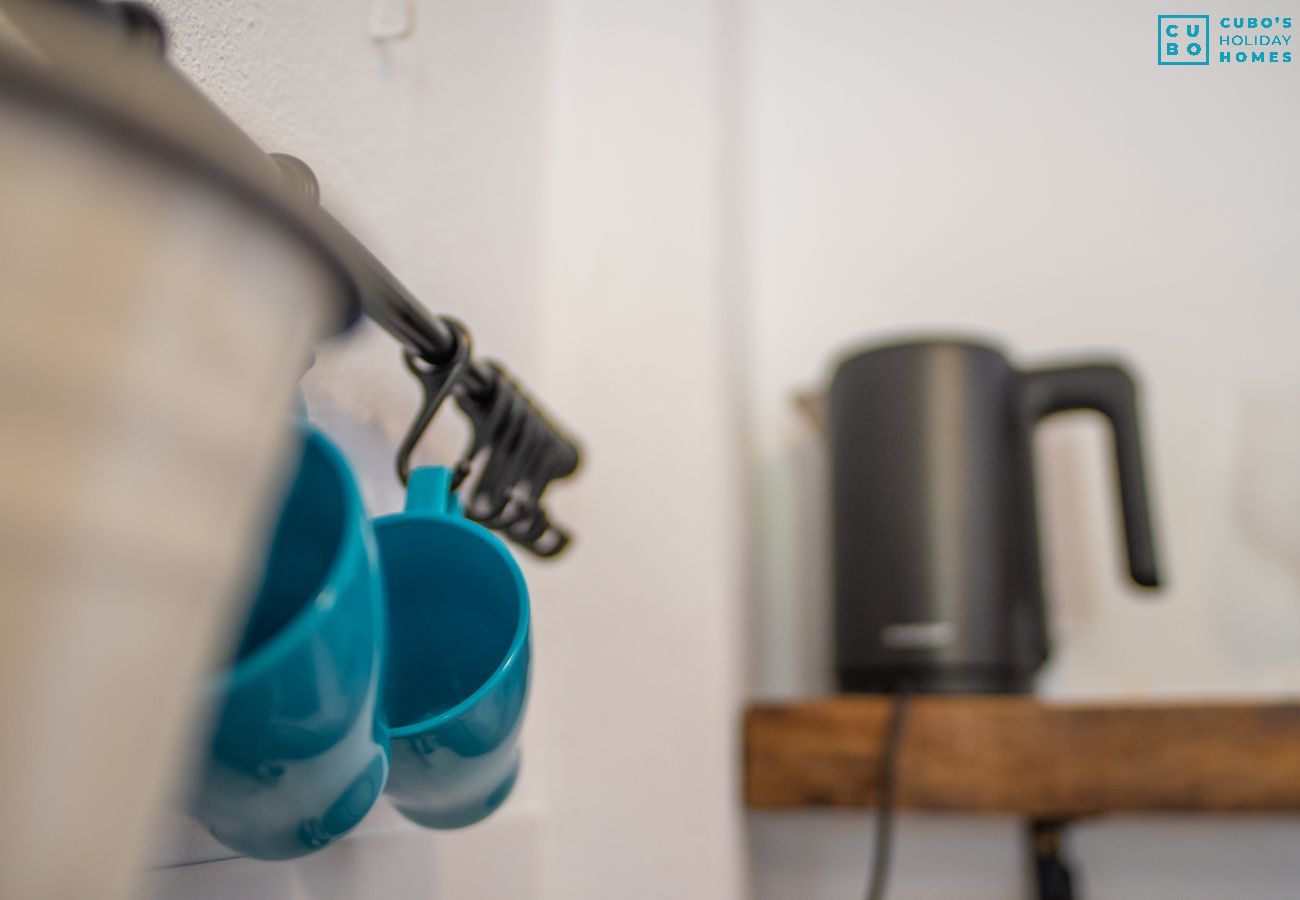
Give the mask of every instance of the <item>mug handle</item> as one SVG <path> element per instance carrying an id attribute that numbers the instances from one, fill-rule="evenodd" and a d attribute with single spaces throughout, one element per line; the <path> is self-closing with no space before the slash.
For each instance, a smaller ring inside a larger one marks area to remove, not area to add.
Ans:
<path id="1" fill-rule="evenodd" d="M 446 467 L 438 466 L 418 467 L 411 472 L 407 486 L 407 493 L 405 511 L 409 513 L 455 517 L 461 517 L 463 513 L 458 495 L 452 490 L 453 472 Z"/>

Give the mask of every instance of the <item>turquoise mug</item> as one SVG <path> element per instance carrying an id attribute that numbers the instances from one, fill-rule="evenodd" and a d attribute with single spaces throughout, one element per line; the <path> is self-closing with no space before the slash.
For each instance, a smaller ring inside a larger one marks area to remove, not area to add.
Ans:
<path id="1" fill-rule="evenodd" d="M 372 531 L 349 466 L 340 451 L 317 430 L 301 422 L 301 455 L 277 524 L 263 574 L 230 666 L 213 678 L 208 697 L 216 718 L 189 810 L 222 843 L 241 854 L 262 859 L 292 859 L 328 845 L 356 825 L 377 801 L 388 775 L 388 739 L 380 702 L 381 669 L 386 638 L 385 605 Z"/>
<path id="2" fill-rule="evenodd" d="M 519 769 L 518 738 L 528 692 L 530 660 L 530 622 L 528 593 L 521 571 L 505 545 L 488 530 L 464 518 L 451 488 L 451 471 L 428 466 L 411 472 L 405 512 L 379 518 L 373 523 L 387 594 L 390 628 L 389 658 L 383 700 L 391 738 L 391 772 L 385 791 L 399 812 L 414 822 L 432 828 L 459 828 L 480 821 L 500 806 L 513 788 Z"/>

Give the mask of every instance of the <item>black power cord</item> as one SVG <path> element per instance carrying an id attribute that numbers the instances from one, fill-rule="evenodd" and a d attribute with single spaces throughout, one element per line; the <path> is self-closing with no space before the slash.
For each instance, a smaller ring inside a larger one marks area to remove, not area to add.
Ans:
<path id="1" fill-rule="evenodd" d="M 1029 841 L 1033 864 L 1037 900 L 1074 900 L 1076 895 L 1074 874 L 1067 860 L 1063 855 L 1063 835 L 1069 821 L 1060 819 L 1036 819 L 1029 823 Z"/>
<path id="2" fill-rule="evenodd" d="M 866 894 L 867 900 L 883 900 L 888 880 L 892 854 L 894 807 L 898 754 L 907 708 L 907 694 L 900 688 L 893 693 L 884 744 L 881 753 L 878 779 L 879 793 L 875 824 L 870 879 Z"/>

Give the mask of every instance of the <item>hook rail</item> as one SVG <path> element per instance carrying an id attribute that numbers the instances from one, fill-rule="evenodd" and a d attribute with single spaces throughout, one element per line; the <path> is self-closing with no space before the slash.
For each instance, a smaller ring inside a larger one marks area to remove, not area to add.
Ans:
<path id="1" fill-rule="evenodd" d="M 486 450 L 490 460 L 471 489 L 466 514 L 540 557 L 555 556 L 569 545 L 571 534 L 550 521 L 538 501 L 550 481 L 567 477 L 577 469 L 580 454 L 575 444 L 554 425 L 499 364 L 483 362 L 471 357 L 470 336 L 462 324 L 429 312 L 381 261 L 321 205 L 319 183 L 309 165 L 289 154 L 272 153 L 290 189 L 313 206 L 320 223 L 356 280 L 362 311 L 404 346 L 406 366 L 424 387 L 424 402 L 398 451 L 396 465 L 400 480 L 407 481 L 413 449 L 447 396 L 454 396 L 475 430 L 475 441 L 457 466 L 456 485 L 464 481 L 478 452 Z"/>

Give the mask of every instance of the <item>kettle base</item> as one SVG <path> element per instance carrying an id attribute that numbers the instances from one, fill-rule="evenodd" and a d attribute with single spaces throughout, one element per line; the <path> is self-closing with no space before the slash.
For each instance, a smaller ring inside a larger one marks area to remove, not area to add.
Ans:
<path id="1" fill-rule="evenodd" d="M 998 666 L 947 666 L 841 667 L 836 671 L 842 693 L 890 693 L 903 689 L 910 693 L 953 694 L 1014 694 L 1033 693 L 1035 672 L 1019 668 Z"/>

